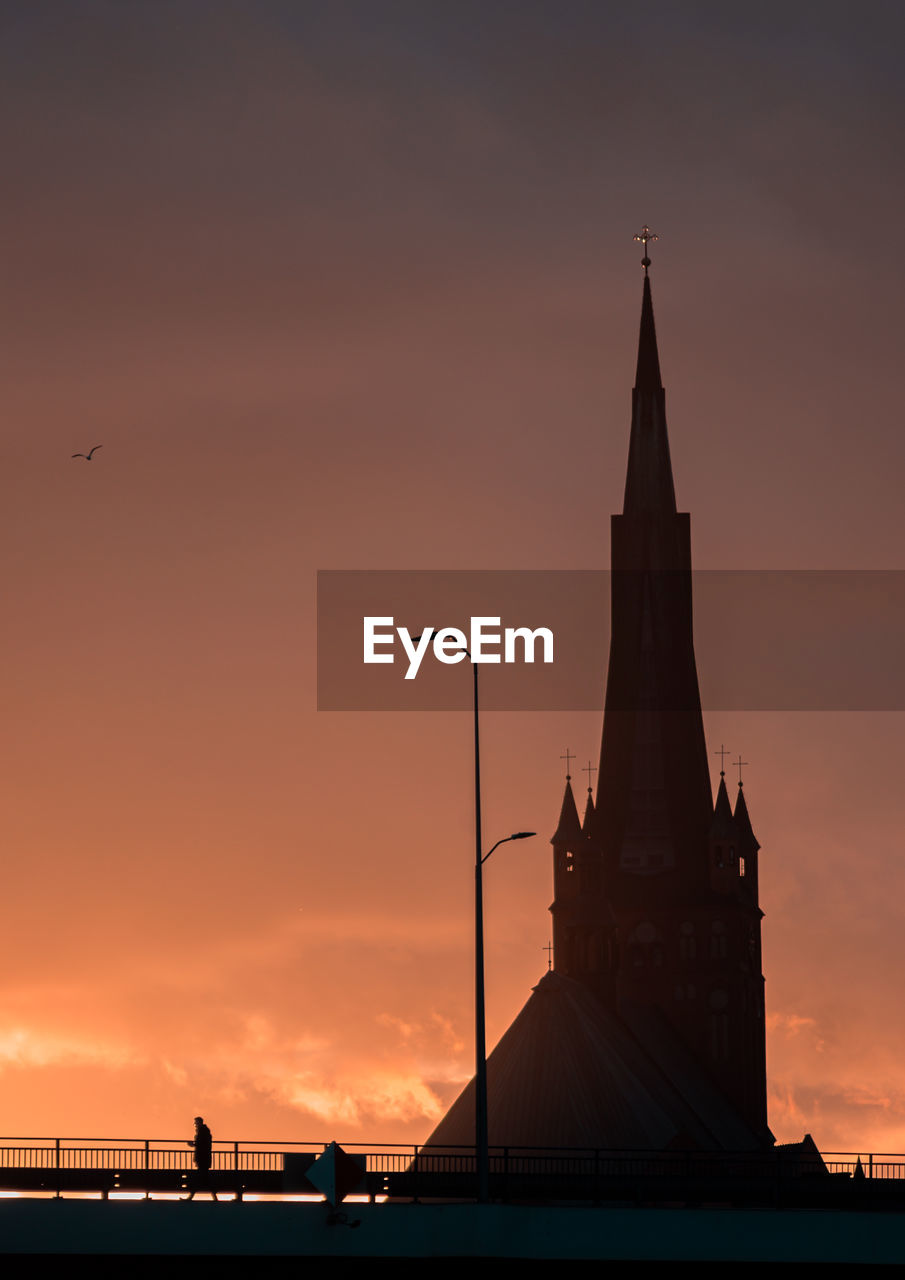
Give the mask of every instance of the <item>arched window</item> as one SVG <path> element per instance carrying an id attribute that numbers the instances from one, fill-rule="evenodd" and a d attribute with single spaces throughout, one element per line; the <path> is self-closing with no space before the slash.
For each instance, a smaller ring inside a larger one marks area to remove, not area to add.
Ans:
<path id="1" fill-rule="evenodd" d="M 640 968 L 649 965 L 663 967 L 663 939 L 657 927 L 651 921 L 642 921 L 635 926 L 629 937 L 627 955 L 631 967 Z"/>
<path id="2" fill-rule="evenodd" d="M 680 955 L 682 959 L 691 960 L 696 957 L 696 941 L 693 922 L 685 921 L 680 926 Z"/>
<path id="3" fill-rule="evenodd" d="M 728 941 L 724 923 L 718 919 L 712 922 L 711 930 L 710 949 L 711 958 L 726 958 L 728 954 Z"/>

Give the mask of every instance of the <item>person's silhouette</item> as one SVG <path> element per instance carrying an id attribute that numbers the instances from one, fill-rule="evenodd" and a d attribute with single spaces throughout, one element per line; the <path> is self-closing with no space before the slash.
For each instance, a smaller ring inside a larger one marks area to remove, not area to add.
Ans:
<path id="1" fill-rule="evenodd" d="M 217 1196 L 213 1186 L 211 1175 L 212 1153 L 212 1137 L 210 1129 L 204 1122 L 203 1117 L 197 1116 L 194 1118 L 195 1132 L 195 1137 L 187 1143 L 194 1148 L 193 1160 L 198 1172 L 193 1178 L 190 1193 L 187 1199 L 192 1200 L 196 1191 L 202 1183 L 202 1179 L 216 1202 Z"/>

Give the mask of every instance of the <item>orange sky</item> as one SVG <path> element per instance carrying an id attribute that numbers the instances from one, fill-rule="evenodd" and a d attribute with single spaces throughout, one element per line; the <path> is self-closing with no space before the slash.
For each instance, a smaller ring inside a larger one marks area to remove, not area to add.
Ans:
<path id="1" fill-rule="evenodd" d="M 124 6 L 9 3 L 0 14 L 2 309 L 3 738 L 0 783 L 5 851 L 0 992 L 0 1129 L 4 1134 L 179 1136 L 200 1110 L 218 1137 L 420 1141 L 471 1071 L 471 765 L 468 716 L 315 712 L 314 577 L 319 568 L 607 568 L 610 513 L 621 507 L 641 288 L 634 234 L 646 218 L 659 234 L 652 275 L 678 501 L 691 514 L 696 568 L 903 568 L 901 325 L 901 11 L 884 3 L 822 5 L 819 30 L 804 4 L 646 6 L 644 20 L 594 4 L 275 3 Z M 707 740 L 747 759 L 746 792 L 761 853 L 771 1126 L 782 1140 L 810 1131 L 825 1150 L 905 1150 L 905 1077 L 901 713 L 709 714 Z M 486 843 L 521 828 L 539 839 L 499 850 L 487 871 L 488 1042 L 502 1034 L 546 965 L 552 874 L 548 840 L 559 810 L 564 748 L 597 758 L 600 715 L 496 713 L 483 721 Z M 69 455 L 103 443 L 90 465 Z"/>

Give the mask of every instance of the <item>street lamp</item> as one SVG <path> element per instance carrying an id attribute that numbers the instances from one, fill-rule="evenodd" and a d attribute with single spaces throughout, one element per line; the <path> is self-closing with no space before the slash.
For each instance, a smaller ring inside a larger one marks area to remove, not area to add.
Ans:
<path id="1" fill-rule="evenodd" d="M 484 855 L 482 849 L 479 719 L 478 664 L 474 662 L 468 649 L 463 647 L 463 652 L 472 663 L 473 679 L 474 794 L 475 798 L 475 1016 L 476 1096 L 475 1139 L 479 1203 L 489 1202 L 489 1153 L 485 1018 L 482 867 L 497 847 L 504 842 L 532 837 L 536 832 L 518 832 L 500 840 Z M 424 633 L 412 637 L 412 643 L 419 644 Z"/>
<path id="2" fill-rule="evenodd" d="M 476 1115 L 475 1132 L 479 1203 L 487 1203 L 489 1199 L 489 1146 L 488 1123 L 487 1071 L 485 1033 L 484 948 L 482 866 L 501 843 L 533 837 L 535 832 L 517 832 L 496 842 L 488 852 L 482 856 L 480 838 L 480 790 L 478 773 L 477 700 L 475 708 L 476 811 L 478 815 L 475 875 L 475 973 L 476 1059 Z"/>

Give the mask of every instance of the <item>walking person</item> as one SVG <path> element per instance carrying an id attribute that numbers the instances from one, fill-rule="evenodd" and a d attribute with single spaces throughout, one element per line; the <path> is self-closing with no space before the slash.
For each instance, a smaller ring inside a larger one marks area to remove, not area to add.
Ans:
<path id="1" fill-rule="evenodd" d="M 217 1196 L 213 1186 L 211 1173 L 212 1157 L 212 1137 L 210 1129 L 205 1123 L 202 1117 L 194 1117 L 195 1135 L 194 1140 L 189 1140 L 187 1144 L 194 1148 L 193 1159 L 198 1173 L 192 1177 L 191 1189 L 188 1199 L 193 1199 L 195 1192 L 202 1184 L 202 1174 L 204 1183 L 216 1202 Z"/>

